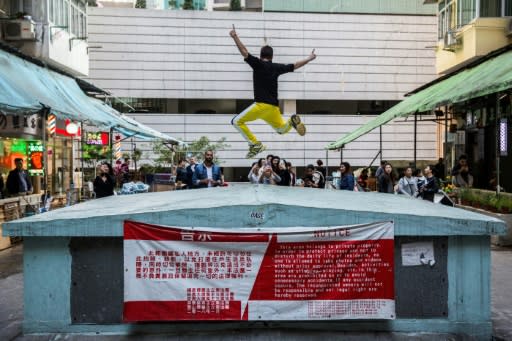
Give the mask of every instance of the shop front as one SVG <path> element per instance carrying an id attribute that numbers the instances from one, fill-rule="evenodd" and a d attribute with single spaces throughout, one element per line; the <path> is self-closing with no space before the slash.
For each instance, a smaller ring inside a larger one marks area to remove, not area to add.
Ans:
<path id="1" fill-rule="evenodd" d="M 1 190 L 2 194 L 0 201 L 0 223 L 20 218 L 26 215 L 32 214 L 39 209 L 41 194 L 43 187 L 43 181 L 45 173 L 44 156 L 44 146 L 42 136 L 43 125 L 41 115 L 36 113 L 17 114 L 7 115 L 4 113 L 0 112 L 0 175 L 2 178 L 2 184 L 6 184 L 9 172 L 15 168 L 15 159 L 19 158 L 23 159 L 23 168 L 27 170 L 33 189 L 31 194 L 22 196 L 14 195 L 7 191 L 6 186 L 2 186 Z M 4 237 L 0 237 L 0 250 L 11 245 L 11 238 Z"/>
<path id="2" fill-rule="evenodd" d="M 512 179 L 504 174 L 510 174 L 512 170 L 512 159 L 508 154 L 508 148 L 510 121 L 512 113 L 511 106 L 511 96 L 506 92 L 501 92 L 459 103 L 455 103 L 448 110 L 448 115 L 451 116 L 447 135 L 447 142 L 445 146 L 445 154 L 449 167 L 456 165 L 460 156 L 466 155 L 474 181 L 473 187 L 481 189 L 496 190 L 497 178 L 500 174 L 500 185 L 504 191 L 508 192 L 512 191 Z"/>

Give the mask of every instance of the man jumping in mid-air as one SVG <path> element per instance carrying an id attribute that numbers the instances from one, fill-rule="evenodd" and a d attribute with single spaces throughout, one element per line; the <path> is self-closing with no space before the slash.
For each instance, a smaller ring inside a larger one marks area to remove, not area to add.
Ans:
<path id="1" fill-rule="evenodd" d="M 253 70 L 254 103 L 232 119 L 232 123 L 235 127 L 249 143 L 249 151 L 246 157 L 250 159 L 266 149 L 265 147 L 255 136 L 249 129 L 245 123 L 259 119 L 264 120 L 280 134 L 285 134 L 293 127 L 301 137 L 306 134 L 306 129 L 300 118 L 297 114 L 293 114 L 286 122 L 283 118 L 281 112 L 278 106 L 278 77 L 282 74 L 291 72 L 305 65 L 316 58 L 314 48 L 309 57 L 293 64 L 280 64 L 272 62 L 273 54 L 273 48 L 267 45 L 261 48 L 259 59 L 250 54 L 239 38 L 233 25 L 230 35 L 234 40 L 241 54 Z"/>

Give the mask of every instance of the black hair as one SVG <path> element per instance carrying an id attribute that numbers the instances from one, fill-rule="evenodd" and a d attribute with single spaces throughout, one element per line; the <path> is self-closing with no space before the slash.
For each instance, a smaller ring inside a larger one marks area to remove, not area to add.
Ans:
<path id="1" fill-rule="evenodd" d="M 266 45 L 262 47 L 260 53 L 260 59 L 268 59 L 272 60 L 273 56 L 273 51 L 272 47 Z"/>
<path id="2" fill-rule="evenodd" d="M 464 154 L 460 156 L 459 159 L 460 160 L 467 160 L 467 158 L 468 160 L 467 155 Z"/>
<path id="3" fill-rule="evenodd" d="M 274 172 L 278 173 L 279 171 L 279 166 L 280 160 L 281 160 L 279 156 L 275 155 L 277 156 L 273 156 L 271 160 L 271 166 Z M 278 160 L 277 165 L 274 166 L 274 162 L 273 161 L 277 159 Z"/>
<path id="4" fill-rule="evenodd" d="M 100 164 L 105 165 L 109 168 L 107 169 L 109 169 L 108 174 L 112 176 L 114 175 L 114 171 L 112 166 L 109 162 L 105 161 L 104 161 Z"/>
<path id="5" fill-rule="evenodd" d="M 318 166 L 322 166 L 323 164 L 322 160 L 318 159 L 316 162 Z"/>
<path id="6" fill-rule="evenodd" d="M 315 168 L 313 164 L 308 164 L 306 167 L 306 169 L 314 170 Z"/>
<path id="7" fill-rule="evenodd" d="M 347 162 L 341 162 L 342 165 L 344 165 L 345 169 L 344 175 L 346 173 L 350 173 L 351 169 L 351 165 Z"/>

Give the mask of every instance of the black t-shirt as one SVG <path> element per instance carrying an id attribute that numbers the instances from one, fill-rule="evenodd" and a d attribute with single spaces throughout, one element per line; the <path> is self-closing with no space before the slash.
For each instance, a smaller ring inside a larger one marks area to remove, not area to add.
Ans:
<path id="1" fill-rule="evenodd" d="M 253 78 L 254 100 L 256 102 L 260 102 L 278 106 L 278 77 L 282 74 L 294 71 L 294 64 L 280 64 L 267 61 L 263 61 L 249 54 L 245 61 L 250 65 L 253 70 Z"/>

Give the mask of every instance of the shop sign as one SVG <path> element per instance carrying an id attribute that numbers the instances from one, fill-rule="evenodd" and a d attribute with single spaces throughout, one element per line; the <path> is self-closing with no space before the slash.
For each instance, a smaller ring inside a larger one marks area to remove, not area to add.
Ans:
<path id="1" fill-rule="evenodd" d="M 41 136 L 42 122 L 41 115 L 37 114 L 25 115 L 20 114 L 16 115 L 8 115 L 0 112 L 0 135 L 4 136 L 8 136 L 17 137 L 24 135 L 35 136 Z"/>
<path id="2" fill-rule="evenodd" d="M 23 155 L 26 155 L 27 149 L 27 141 L 26 141 L 23 139 L 14 139 L 7 145 L 10 145 L 9 151 L 11 152 L 9 153 L 19 153 Z"/>
<path id="3" fill-rule="evenodd" d="M 110 136 L 108 132 L 86 132 L 85 137 L 85 143 L 89 145 L 109 145 L 110 140 Z"/>
<path id="4" fill-rule="evenodd" d="M 56 127 L 55 131 L 56 135 L 61 136 L 77 138 L 81 137 L 81 128 L 79 124 L 71 121 L 70 119 L 57 119 Z M 76 131 L 72 133 L 68 132 L 67 126 L 71 125 L 75 125 L 76 124 L 78 129 Z"/>
<path id="5" fill-rule="evenodd" d="M 28 170 L 31 175 L 38 174 L 44 174 L 44 148 L 43 144 L 39 141 L 29 141 L 27 145 L 28 157 Z"/>
<path id="6" fill-rule="evenodd" d="M 394 222 L 380 222 L 362 225 L 329 227 L 311 227 L 259 229 L 235 228 L 226 229 L 212 228 L 195 229 L 152 225 L 133 221 L 124 221 L 124 321 L 193 320 L 330 320 L 349 319 L 395 319 L 394 266 Z"/>

